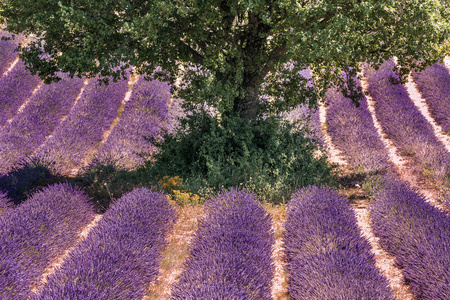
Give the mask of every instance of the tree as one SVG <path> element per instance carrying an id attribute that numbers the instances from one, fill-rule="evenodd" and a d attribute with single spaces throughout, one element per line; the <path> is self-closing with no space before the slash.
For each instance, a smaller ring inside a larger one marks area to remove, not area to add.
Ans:
<path id="1" fill-rule="evenodd" d="M 57 71 L 69 72 L 73 75 L 93 77 L 98 73 L 105 78 L 112 75 L 116 78 L 124 75 L 128 66 L 135 66 L 137 72 L 150 74 L 160 66 L 157 76 L 174 82 L 176 77 L 182 77 L 190 84 L 180 87 L 179 96 L 192 103 L 205 102 L 214 106 L 222 113 L 234 112 L 250 122 L 263 114 L 285 110 L 308 99 L 313 103 L 317 100 L 314 95 L 322 95 L 331 84 L 338 84 L 351 99 L 357 100 L 362 94 L 355 90 L 352 80 L 360 69 L 359 63 L 364 61 L 379 64 L 384 60 L 396 55 L 400 64 L 399 74 L 405 75 L 413 68 L 428 65 L 449 53 L 450 12 L 448 0 L 305 0 L 301 1 L 287 0 L 163 0 L 1 0 L 0 5 L 1 21 L 6 22 L 6 30 L 17 33 L 33 34 L 37 37 L 25 47 L 21 56 L 37 74 L 47 81 L 57 80 Z M 310 68 L 314 76 L 315 93 L 307 87 L 307 80 L 297 73 L 303 68 Z M 273 101 L 260 101 L 263 94 Z"/>

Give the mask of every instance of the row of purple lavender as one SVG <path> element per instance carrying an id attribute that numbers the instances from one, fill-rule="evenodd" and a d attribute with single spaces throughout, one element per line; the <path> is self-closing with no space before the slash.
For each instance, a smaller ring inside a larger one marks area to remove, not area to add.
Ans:
<path id="1" fill-rule="evenodd" d="M 331 137 L 335 146 L 341 151 L 347 161 L 357 172 L 369 174 L 383 173 L 390 168 L 389 158 L 387 150 L 379 137 L 369 110 L 366 98 L 361 99 L 358 107 L 348 98 L 344 97 L 342 93 L 334 87 L 327 91 L 325 98 L 327 109 L 327 127 L 328 133 Z"/>
<path id="2" fill-rule="evenodd" d="M 200 223 L 192 244 L 190 255 L 185 264 L 184 270 L 179 280 L 172 289 L 172 299 L 271 299 L 271 283 L 273 276 L 274 268 L 271 256 L 274 237 L 271 227 L 271 219 L 253 195 L 249 194 L 245 191 L 230 190 L 225 191 L 205 204 L 206 216 Z"/>
<path id="3" fill-rule="evenodd" d="M 22 104 L 31 97 L 32 93 L 41 81 L 37 75 L 34 76 L 29 73 L 21 59 L 5 76 L 0 77 L 0 127 L 5 125 L 9 119 L 10 119 L 15 115 Z"/>
<path id="4" fill-rule="evenodd" d="M 83 80 L 78 78 L 75 79 L 64 76 L 60 82 L 42 86 L 32 97 L 24 108 L 23 111 L 15 116 L 12 121 L 0 129 L 0 169 L 0 173 L 7 173 L 12 167 L 32 154 L 46 139 L 55 129 L 60 123 L 62 118 L 68 114 L 74 103 L 83 85 Z"/>
<path id="5" fill-rule="evenodd" d="M 117 116 L 119 108 L 128 89 L 128 81 L 123 79 L 116 82 L 112 82 L 108 85 L 101 84 L 95 79 L 89 82 L 80 98 L 72 109 L 67 117 L 57 128 L 53 134 L 37 152 L 34 156 L 51 163 L 51 167 L 55 173 L 66 175 L 71 173 L 73 169 L 81 168 L 88 157 L 99 145 L 103 138 L 103 134 L 105 130 L 109 129 L 113 121 Z"/>
<path id="6" fill-rule="evenodd" d="M 395 256 L 397 265 L 402 268 L 407 283 L 411 286 L 413 294 L 418 299 L 450 299 L 450 217 L 441 211 L 426 202 L 424 197 L 403 183 L 396 181 L 391 178 L 386 178 L 380 192 L 375 195 L 375 201 L 369 206 L 372 222 L 373 231 L 380 239 L 380 245 L 388 252 Z"/>
<path id="7" fill-rule="evenodd" d="M 375 109 L 377 117 L 381 124 L 383 130 L 390 139 L 392 139 L 396 147 L 401 150 L 403 156 L 411 156 L 419 167 L 421 173 L 434 179 L 441 182 L 450 177 L 450 155 L 446 150 L 444 146 L 436 137 L 431 126 L 410 99 L 405 87 L 399 84 L 392 84 L 399 79 L 393 70 L 395 63 L 391 61 L 387 61 L 376 71 L 366 66 L 365 71 L 368 81 L 370 94 L 375 102 Z"/>
<path id="8" fill-rule="evenodd" d="M 1 38 L 3 37 L 7 38 L 11 38 L 11 34 L 5 31 L 0 31 L 0 72 L 0 76 L 7 71 L 7 70 L 14 61 L 18 56 L 18 53 L 14 50 L 17 48 L 19 40 L 17 38 L 13 40 L 2 40 Z"/>
<path id="9" fill-rule="evenodd" d="M 111 132 L 106 142 L 99 148 L 95 158 L 95 162 L 106 163 L 112 163 L 116 166 L 125 169 L 133 169 L 140 165 L 151 156 L 156 149 L 148 140 L 148 138 L 155 138 L 160 134 L 162 125 L 168 114 L 168 105 L 171 97 L 169 85 L 163 82 L 145 80 L 142 75 L 134 86 L 132 92 L 131 96 L 126 105 L 118 123 Z"/>
<path id="10" fill-rule="evenodd" d="M 313 186 L 304 188 L 293 194 L 288 206 L 288 217 L 285 224 L 285 233 L 284 237 L 287 268 L 290 274 L 288 290 L 292 299 L 394 299 L 386 278 L 381 275 L 375 265 L 375 261 L 369 244 L 361 235 L 356 222 L 356 218 L 346 199 L 334 191 L 327 188 Z"/>
<path id="11" fill-rule="evenodd" d="M 67 249 L 77 241 L 79 231 L 94 219 L 94 212 L 88 203 L 88 197 L 80 191 L 75 190 L 65 183 L 48 187 L 35 194 L 25 202 L 12 210 L 8 214 L 0 215 L 0 299 L 26 299 L 30 294 L 33 286 L 37 285 L 40 278 L 46 268 Z"/>
<path id="12" fill-rule="evenodd" d="M 71 251 L 69 256 L 57 271 L 48 277 L 48 282 L 41 292 L 31 299 L 94 299 L 98 300 L 107 299 L 142 299 L 150 282 L 156 279 L 160 270 L 159 257 L 161 252 L 166 244 L 166 235 L 174 223 L 176 218 L 175 212 L 164 195 L 158 192 L 152 192 L 147 189 L 136 189 L 116 201 L 107 211 L 97 225 L 79 245 Z"/>
<path id="13" fill-rule="evenodd" d="M 428 67 L 423 71 L 414 73 L 413 76 L 415 82 L 424 99 L 429 108 L 431 114 L 435 120 L 442 128 L 444 132 L 450 134 L 450 73 L 443 64 L 438 63 Z"/>

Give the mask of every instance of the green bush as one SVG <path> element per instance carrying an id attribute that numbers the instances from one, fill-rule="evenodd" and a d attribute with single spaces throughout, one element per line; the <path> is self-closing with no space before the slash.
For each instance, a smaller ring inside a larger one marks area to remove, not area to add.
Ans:
<path id="1" fill-rule="evenodd" d="M 197 112 L 187 117 L 182 122 L 181 130 L 173 136 L 165 135 L 163 141 L 156 143 L 160 151 L 151 162 L 147 162 L 138 172 L 143 182 L 157 182 L 165 176 L 171 177 L 176 176 L 183 178 L 184 188 L 206 198 L 205 192 L 214 193 L 222 188 L 237 187 L 244 187 L 256 193 L 264 200 L 278 202 L 289 198 L 292 192 L 300 187 L 313 184 L 331 184 L 334 180 L 334 167 L 329 164 L 325 156 L 319 155 L 317 143 L 307 138 L 302 132 L 295 130 L 296 124 L 289 124 L 274 117 L 259 120 L 253 124 L 235 116 L 212 117 L 204 112 Z"/>

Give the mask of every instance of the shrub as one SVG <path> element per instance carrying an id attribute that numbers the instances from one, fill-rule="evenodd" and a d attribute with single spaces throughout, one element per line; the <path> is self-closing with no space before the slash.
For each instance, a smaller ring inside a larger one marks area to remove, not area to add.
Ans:
<path id="1" fill-rule="evenodd" d="M 203 111 L 199 111 L 188 116 L 182 121 L 181 128 L 174 136 L 166 135 L 158 145 L 161 150 L 155 157 L 155 161 L 147 162 L 145 166 L 138 171 L 143 181 L 152 181 L 156 182 L 166 176 L 172 177 L 179 176 L 184 179 L 185 189 L 197 194 L 201 193 L 201 189 L 209 189 L 216 192 L 222 188 L 229 188 L 235 186 L 245 187 L 250 191 L 257 193 L 262 200 L 280 201 L 284 198 L 288 198 L 294 189 L 310 184 L 319 183 L 332 183 L 334 178 L 332 174 L 334 168 L 329 164 L 324 156 L 317 156 L 318 145 L 313 141 L 307 138 L 302 132 L 294 130 L 296 124 L 280 123 L 278 118 L 272 117 L 261 119 L 252 124 L 234 116 L 213 117 Z M 205 197 L 210 195 L 199 195 Z"/>

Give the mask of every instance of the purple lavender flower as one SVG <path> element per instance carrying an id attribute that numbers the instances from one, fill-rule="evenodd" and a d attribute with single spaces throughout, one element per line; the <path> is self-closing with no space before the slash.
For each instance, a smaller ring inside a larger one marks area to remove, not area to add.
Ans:
<path id="1" fill-rule="evenodd" d="M 422 72 L 414 72 L 413 77 L 419 91 L 420 91 L 428 106 L 431 114 L 437 123 L 442 126 L 442 130 L 450 134 L 450 73 L 443 64 L 436 63 L 435 65 L 429 66 Z"/>
<path id="2" fill-rule="evenodd" d="M 78 78 L 73 79 L 64 74 L 60 82 L 42 86 L 32 97 L 21 113 L 15 116 L 10 123 L 0 129 L 0 147 L 2 150 L 0 153 L 0 172 L 5 173 L 20 161 L 31 155 L 45 140 L 55 129 L 60 122 L 63 116 L 67 115 L 72 107 L 83 85 L 83 80 Z"/>
<path id="3" fill-rule="evenodd" d="M 166 235 L 173 225 L 176 218 L 175 212 L 168 202 L 164 194 L 146 189 L 136 189 L 116 201 L 107 211 L 97 225 L 81 243 L 74 249 L 56 272 L 48 277 L 48 283 L 40 294 L 32 299 L 100 299 L 142 299 L 148 284 L 158 276 L 160 265 L 158 261 L 161 253 L 166 244 Z"/>
<path id="4" fill-rule="evenodd" d="M 48 187 L 35 194 L 28 200 L 0 218 L 0 269 L 0 299 L 25 299 L 30 295 L 32 286 L 37 284 L 40 277 L 46 268 L 67 249 L 76 243 L 80 230 L 93 220 L 94 214 L 92 207 L 88 203 L 88 197 L 80 191 L 72 188 L 67 184 L 57 184 Z"/>
<path id="5" fill-rule="evenodd" d="M 32 94 L 33 90 L 37 87 L 40 82 L 39 77 L 31 75 L 22 61 L 19 61 L 9 73 L 0 78 L 0 127 L 6 124 L 7 121 L 15 115 L 20 107 Z"/>
<path id="6" fill-rule="evenodd" d="M 110 128 L 113 121 L 117 116 L 120 105 L 128 89 L 127 80 L 119 80 L 118 82 L 107 85 L 101 84 L 96 80 L 91 80 L 86 87 L 81 97 L 65 119 L 56 130 L 53 135 L 39 150 L 35 155 L 46 161 L 54 162 L 54 172 L 61 174 L 66 174 L 70 173 L 72 169 L 82 167 L 85 162 L 90 160 L 90 157 L 99 145 L 103 138 L 103 132 Z"/>
<path id="7" fill-rule="evenodd" d="M 290 295 L 293 299 L 346 299 L 350 298 L 363 299 L 394 299 L 386 278 L 382 277 L 376 267 L 369 243 L 362 237 L 356 222 L 356 218 L 346 199 L 335 191 L 322 187 L 311 186 L 304 188 L 293 194 L 288 206 L 288 217 L 285 224 L 285 232 L 284 237 L 287 268 L 290 273 L 289 287 Z"/>
<path id="8" fill-rule="evenodd" d="M 379 271 L 370 260 L 350 250 L 334 250 L 317 254 L 313 254 L 294 260 L 291 264 L 291 275 L 288 288 L 291 299 L 323 300 L 324 299 L 364 299 L 391 300 L 395 299 L 388 285 L 388 281 L 384 277 L 380 275 Z"/>
<path id="9" fill-rule="evenodd" d="M 186 262 L 184 271 L 172 291 L 172 299 L 205 299 L 209 297 L 216 299 L 225 299 L 219 294 L 222 292 L 227 295 L 227 299 L 271 299 L 270 289 L 274 270 L 271 255 L 274 238 L 271 228 L 271 221 L 270 217 L 259 204 L 253 195 L 245 191 L 232 190 L 224 192 L 205 204 L 206 216 L 201 222 L 195 236 L 190 255 Z"/>
<path id="10" fill-rule="evenodd" d="M 148 138 L 155 138 L 160 134 L 163 121 L 166 120 L 168 105 L 171 97 L 169 84 L 157 81 L 146 81 L 142 75 L 134 87 L 130 98 L 125 107 L 118 124 L 114 127 L 105 144 L 100 147 L 96 155 L 96 161 L 101 162 L 107 162 L 111 161 L 117 166 L 124 169 L 132 169 L 142 164 L 156 150 Z"/>
<path id="11" fill-rule="evenodd" d="M 367 101 L 365 97 L 360 100 L 360 106 L 358 107 L 353 103 L 351 99 L 344 97 L 342 93 L 336 88 L 332 88 L 327 91 L 325 98 L 327 106 L 327 130 L 337 148 L 342 152 L 345 157 L 346 161 L 358 171 L 364 173 L 373 174 L 387 171 L 390 167 L 389 158 L 387 150 L 379 137 L 374 125 L 373 120 L 367 105 Z"/>
<path id="12" fill-rule="evenodd" d="M 404 271 L 405 278 L 411 287 L 414 296 L 420 299 L 448 299 L 450 291 L 450 217 L 426 202 L 424 197 L 404 183 L 387 177 L 383 187 L 375 196 L 376 201 L 372 202 L 369 208 L 373 224 L 372 225 L 375 235 L 379 237 L 381 246 L 387 251 L 396 257 L 396 262 Z"/>
<path id="13" fill-rule="evenodd" d="M 450 176 L 450 155 L 442 144 L 436 137 L 431 126 L 410 99 L 405 87 L 399 84 L 395 85 L 391 82 L 399 80 L 393 70 L 394 62 L 386 61 L 379 70 L 375 71 L 366 67 L 366 72 L 368 79 L 369 87 L 369 91 L 375 103 L 375 110 L 384 132 L 392 139 L 397 147 L 401 150 L 403 155 L 412 156 L 422 173 L 429 174 L 436 180 L 443 181 Z"/>

